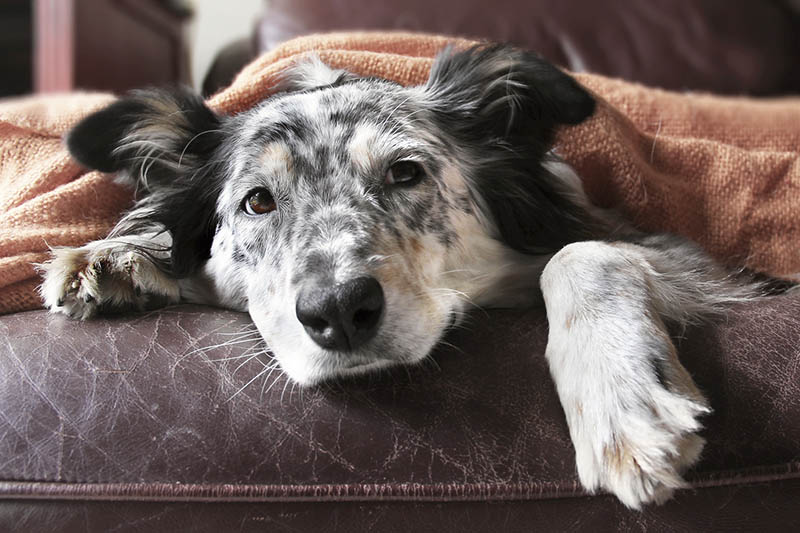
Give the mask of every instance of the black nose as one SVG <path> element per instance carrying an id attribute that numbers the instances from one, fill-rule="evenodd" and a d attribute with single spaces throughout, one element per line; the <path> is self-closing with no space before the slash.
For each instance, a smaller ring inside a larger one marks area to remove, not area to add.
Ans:
<path id="1" fill-rule="evenodd" d="M 300 293 L 296 303 L 296 315 L 310 337 L 322 348 L 344 351 L 357 348 L 375 335 L 384 305 L 384 298 L 381 285 L 375 278 L 364 276 L 333 286 L 317 283 L 306 286 Z"/>

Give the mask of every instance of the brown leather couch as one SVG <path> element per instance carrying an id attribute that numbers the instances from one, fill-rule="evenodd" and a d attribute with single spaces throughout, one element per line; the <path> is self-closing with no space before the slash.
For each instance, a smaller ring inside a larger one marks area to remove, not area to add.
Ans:
<path id="1" fill-rule="evenodd" d="M 548 328 L 543 310 L 475 312 L 468 329 L 453 332 L 427 365 L 310 390 L 296 389 L 275 371 L 266 383 L 256 376 L 270 363 L 251 337 L 247 315 L 194 306 L 179 306 L 138 316 L 116 317 L 80 323 L 39 311 L 0 316 L 0 531 L 558 531 L 638 530 L 657 531 L 787 531 L 800 529 L 800 293 L 737 306 L 723 321 L 674 334 L 681 358 L 715 407 L 702 434 L 709 441 L 700 463 L 687 477 L 692 486 L 664 505 L 631 512 L 610 495 L 586 495 L 578 483 L 567 428 L 543 355 Z M 262 45 L 305 31 L 351 27 L 403 27 L 507 40 L 538 49 L 573 69 L 578 66 L 673 88 L 756 94 L 792 94 L 799 90 L 796 70 L 798 21 L 786 3 L 776 2 L 616 0 L 604 3 L 540 1 L 518 2 L 425 2 L 410 0 L 390 11 L 368 1 L 272 0 L 258 31 Z"/>

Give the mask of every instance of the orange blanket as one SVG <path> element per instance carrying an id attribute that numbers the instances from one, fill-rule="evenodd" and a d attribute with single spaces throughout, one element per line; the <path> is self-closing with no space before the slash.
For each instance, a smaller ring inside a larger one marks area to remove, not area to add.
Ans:
<path id="1" fill-rule="evenodd" d="M 591 198 L 602 206 L 616 206 L 643 229 L 678 232 L 700 242 L 717 258 L 780 277 L 795 278 L 800 268 L 800 99 L 764 100 L 676 94 L 590 74 L 577 74 L 578 80 L 598 95 L 599 104 L 595 116 L 582 125 L 563 129 L 558 136 L 559 153 L 582 175 Z M 69 160 L 60 138 L 79 118 L 111 101 L 111 96 L 94 94 L 38 98 L 0 104 L 0 313 L 40 307 L 35 289 L 39 281 L 30 263 L 45 260 L 48 245 L 77 245 L 104 236 L 131 200 L 129 192 L 96 172 L 87 172 Z M 268 96 L 282 69 L 313 49 L 330 65 L 366 75 L 376 75 L 407 84 L 421 84 L 427 77 L 432 57 L 449 41 L 465 47 L 468 41 L 426 35 L 350 33 L 313 36 L 292 40 L 248 65 L 227 90 L 209 99 L 210 106 L 224 113 L 238 113 Z"/>

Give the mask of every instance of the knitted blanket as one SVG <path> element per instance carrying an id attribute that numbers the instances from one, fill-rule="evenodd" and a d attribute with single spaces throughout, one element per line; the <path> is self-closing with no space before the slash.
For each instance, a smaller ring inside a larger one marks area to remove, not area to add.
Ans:
<path id="1" fill-rule="evenodd" d="M 557 136 L 557 150 L 583 177 L 588 194 L 597 205 L 617 208 L 642 229 L 676 232 L 699 242 L 716 258 L 778 277 L 796 279 L 800 265 L 800 99 L 759 100 L 673 93 L 590 74 L 576 74 L 576 78 L 594 93 L 599 102 L 595 115 L 583 124 L 562 129 Z M 47 259 L 47 246 L 76 246 L 104 236 L 131 202 L 131 192 L 100 173 L 85 171 L 70 159 L 60 139 L 82 117 L 110 102 L 113 96 L 101 94 L 76 94 L 33 98 L 0 103 L 0 314 L 41 307 L 36 290 L 39 280 L 31 264 Z M 328 64 L 360 74 L 379 76 L 407 85 L 425 82 L 433 57 L 444 45 L 469 46 L 469 41 L 429 35 L 393 33 L 348 33 L 302 37 L 285 43 L 247 66 L 227 89 L 209 99 L 210 107 L 227 114 L 243 111 L 269 95 L 284 68 L 312 50 Z"/>

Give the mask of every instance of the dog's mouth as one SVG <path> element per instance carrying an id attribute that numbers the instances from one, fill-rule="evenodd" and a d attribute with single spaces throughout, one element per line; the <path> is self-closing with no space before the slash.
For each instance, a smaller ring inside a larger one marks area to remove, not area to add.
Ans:
<path id="1" fill-rule="evenodd" d="M 381 358 L 369 361 L 355 362 L 347 364 L 339 369 L 338 372 L 332 374 L 329 379 L 335 379 L 339 377 L 346 377 L 357 376 L 375 373 L 376 371 L 385 369 L 391 367 L 398 366 L 403 363 L 399 361 Z"/>
<path id="2" fill-rule="evenodd" d="M 305 372 L 298 375 L 293 369 L 291 364 L 282 364 L 283 371 L 292 379 L 305 386 L 314 386 L 327 382 L 335 382 L 341 379 L 346 379 L 377 374 L 381 371 L 395 367 L 401 366 L 409 362 L 403 358 L 362 356 L 357 358 L 348 353 L 318 354 L 317 363 L 311 366 L 316 368 L 312 373 Z"/>
<path id="3" fill-rule="evenodd" d="M 334 379 L 338 376 L 350 376 L 369 373 L 390 367 L 408 364 L 412 357 L 412 353 L 390 353 L 386 348 L 375 346 L 374 349 L 367 349 L 356 352 L 337 352 L 324 354 L 322 357 L 325 362 L 324 366 L 329 379 Z"/>
<path id="4" fill-rule="evenodd" d="M 352 351 L 327 350 L 317 346 L 312 346 L 311 342 L 295 343 L 287 345 L 283 344 L 283 340 L 274 337 L 267 342 L 284 373 L 292 380 L 303 386 L 314 386 L 326 382 L 333 382 L 341 378 L 347 379 L 355 377 L 380 373 L 391 368 L 414 364 L 427 357 L 431 347 L 426 343 L 405 345 L 401 342 L 395 343 L 382 338 Z"/>
<path id="5" fill-rule="evenodd" d="M 373 367 L 378 367 L 394 363 L 387 359 L 375 359 L 370 361 L 364 361 L 345 363 L 342 368 L 347 371 L 366 371 Z"/>
<path id="6" fill-rule="evenodd" d="M 354 351 L 330 351 L 316 355 L 319 363 L 317 375 L 304 383 L 308 385 L 314 385 L 324 382 L 334 382 L 338 379 L 370 375 L 396 367 L 407 365 L 413 365 L 425 359 L 438 343 L 436 340 L 432 345 L 408 346 L 401 350 L 396 350 L 396 346 L 391 348 L 382 343 L 365 346 L 362 350 Z M 444 322 L 445 326 L 440 333 L 443 335 L 458 324 L 458 314 L 450 312 Z"/>

